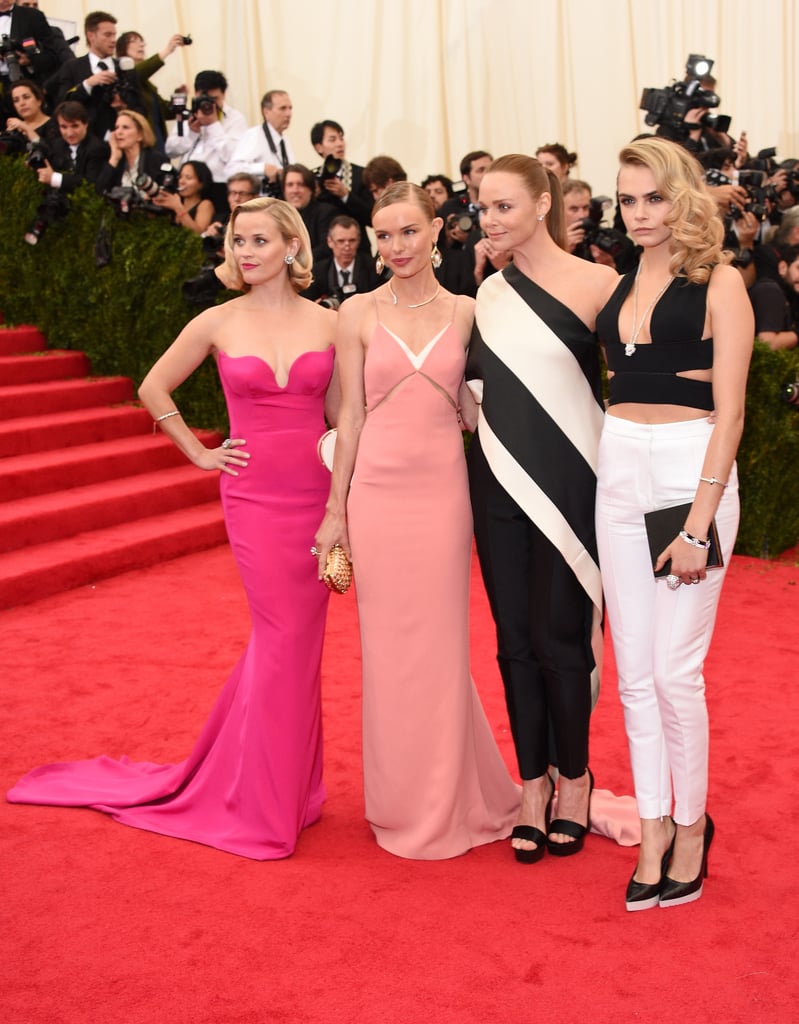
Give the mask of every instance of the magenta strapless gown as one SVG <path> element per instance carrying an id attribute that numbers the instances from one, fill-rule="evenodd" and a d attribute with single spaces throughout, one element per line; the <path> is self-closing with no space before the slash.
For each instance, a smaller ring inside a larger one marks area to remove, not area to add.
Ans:
<path id="1" fill-rule="evenodd" d="M 29 772 L 6 796 L 10 802 L 89 807 L 108 813 L 119 822 L 161 834 L 186 839 L 263 861 L 292 855 L 300 830 L 318 820 L 323 801 L 320 666 L 329 591 L 318 579 L 316 561 L 308 554 L 328 500 L 330 477 L 318 459 L 317 441 L 324 429 L 324 396 L 332 373 L 333 348 L 303 354 L 293 363 L 286 388 L 280 388 L 269 365 L 256 356 L 219 357 L 219 369 L 229 409 L 231 436 L 245 438 L 252 460 L 238 477 L 221 474 L 221 493 L 229 538 L 247 594 L 252 620 L 251 640 L 222 691 L 189 757 L 177 765 L 164 765 L 107 758 L 46 765 Z"/>

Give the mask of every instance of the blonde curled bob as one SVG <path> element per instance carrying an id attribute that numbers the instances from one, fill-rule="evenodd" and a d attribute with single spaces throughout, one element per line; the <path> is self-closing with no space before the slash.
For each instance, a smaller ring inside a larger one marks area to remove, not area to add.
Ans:
<path id="1" fill-rule="evenodd" d="M 233 238 L 236 233 L 236 223 L 239 217 L 249 213 L 267 212 L 278 228 L 283 240 L 288 244 L 295 240 L 299 243 L 293 262 L 286 265 L 286 271 L 293 288 L 298 294 L 308 288 L 312 280 L 312 251 L 309 235 L 301 216 L 294 207 L 282 200 L 268 197 L 258 197 L 236 207 L 231 214 L 225 237 L 225 261 L 229 276 L 231 288 L 247 292 L 251 287 L 243 281 L 233 250 Z"/>
<path id="2" fill-rule="evenodd" d="M 706 284 L 715 265 L 730 263 L 733 254 L 723 251 L 724 227 L 717 206 L 704 180 L 702 167 L 690 153 L 677 143 L 658 137 L 650 137 L 631 142 L 618 154 L 621 166 L 643 166 L 652 172 L 658 192 L 672 207 L 664 222 L 672 231 L 670 269 L 672 275 L 684 277 L 694 284 Z"/>

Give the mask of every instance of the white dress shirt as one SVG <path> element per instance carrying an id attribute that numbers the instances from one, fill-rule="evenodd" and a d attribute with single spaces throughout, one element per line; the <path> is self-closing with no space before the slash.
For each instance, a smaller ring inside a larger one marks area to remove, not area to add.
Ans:
<path id="1" fill-rule="evenodd" d="M 178 167 L 190 160 L 202 161 L 209 167 L 214 181 L 223 183 L 227 181 L 226 167 L 237 143 L 247 130 L 244 115 L 225 104 L 223 111 L 223 117 L 210 125 L 200 127 L 199 133 L 191 131 L 186 120 L 183 124 L 183 136 L 178 135 L 176 123 L 171 129 L 166 141 L 166 154 L 172 158 L 178 158 Z"/>
<path id="2" fill-rule="evenodd" d="M 288 165 L 295 162 L 294 152 L 287 135 L 281 135 L 269 125 L 270 135 L 275 147 L 273 151 L 266 136 L 263 124 L 248 129 L 238 142 L 227 165 L 226 172 L 227 178 L 236 173 L 244 172 L 260 178 L 264 176 L 264 165 L 269 164 L 281 167 L 280 143 L 284 143 Z"/>

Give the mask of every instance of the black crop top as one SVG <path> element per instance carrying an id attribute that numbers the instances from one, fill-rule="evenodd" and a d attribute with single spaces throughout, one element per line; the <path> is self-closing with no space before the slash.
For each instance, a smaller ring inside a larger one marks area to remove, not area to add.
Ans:
<path id="1" fill-rule="evenodd" d="M 709 369 L 713 366 L 713 338 L 702 339 L 706 312 L 707 286 L 694 284 L 683 278 L 675 278 L 655 306 L 650 321 L 651 344 L 638 345 L 631 356 L 625 355 L 625 346 L 619 335 L 618 323 L 620 310 L 634 283 L 636 270 L 624 275 L 608 302 L 599 313 L 596 320 L 597 335 L 605 345 L 608 368 L 614 374 L 609 380 L 609 405 L 624 403 L 671 404 L 706 410 L 713 410 L 712 383 L 679 376 L 679 371 Z"/>

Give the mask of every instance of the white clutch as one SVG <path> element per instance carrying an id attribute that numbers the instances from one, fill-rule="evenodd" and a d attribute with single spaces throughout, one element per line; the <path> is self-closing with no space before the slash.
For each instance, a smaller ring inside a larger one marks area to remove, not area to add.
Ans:
<path id="1" fill-rule="evenodd" d="M 327 431 L 320 437 L 317 447 L 320 461 L 328 470 L 332 472 L 337 434 L 336 428 Z"/>

